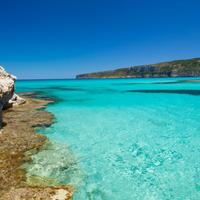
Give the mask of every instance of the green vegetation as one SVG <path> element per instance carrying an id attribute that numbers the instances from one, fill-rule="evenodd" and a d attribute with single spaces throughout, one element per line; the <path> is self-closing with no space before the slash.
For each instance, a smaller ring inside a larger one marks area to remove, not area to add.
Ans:
<path id="1" fill-rule="evenodd" d="M 141 77 L 167 77 L 196 76 L 200 76 L 200 58 L 192 58 L 194 59 L 182 60 L 178 60 L 169 62 L 165 62 L 156 64 L 152 64 L 137 66 L 133 66 L 126 68 L 121 68 L 119 69 L 106 71 L 91 73 L 77 75 L 76 78 L 80 79 L 85 78 L 121 78 L 136 77 L 134 78 Z"/>

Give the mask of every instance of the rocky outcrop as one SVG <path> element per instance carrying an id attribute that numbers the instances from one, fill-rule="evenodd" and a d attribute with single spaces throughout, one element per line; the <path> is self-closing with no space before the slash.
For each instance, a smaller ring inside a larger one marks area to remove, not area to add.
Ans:
<path id="1" fill-rule="evenodd" d="M 15 83 L 16 77 L 12 75 L 5 71 L 6 70 L 2 67 L 0 67 L 0 129 L 2 126 L 2 110 L 8 108 L 6 107 L 10 107 L 13 105 L 17 105 L 22 104 L 26 101 L 25 100 L 21 98 L 17 95 L 14 93 L 15 89 Z"/>

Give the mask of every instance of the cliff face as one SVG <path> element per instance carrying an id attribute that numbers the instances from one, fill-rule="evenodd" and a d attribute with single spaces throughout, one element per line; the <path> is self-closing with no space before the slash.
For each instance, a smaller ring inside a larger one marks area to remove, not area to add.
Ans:
<path id="1" fill-rule="evenodd" d="M 88 78 L 128 78 L 130 77 L 135 78 L 156 77 L 169 77 L 190 76 L 200 76 L 200 58 L 193 58 L 195 59 L 181 60 L 173 61 L 169 62 L 165 62 L 156 64 L 143 65 L 139 66 L 133 66 L 126 68 L 122 68 L 114 70 L 99 72 L 84 74 L 78 75 L 75 77 L 79 79 Z"/>
<path id="2" fill-rule="evenodd" d="M 2 110 L 13 105 L 16 105 L 21 104 L 25 102 L 25 100 L 21 98 L 17 95 L 14 93 L 15 87 L 15 83 L 16 77 L 6 72 L 4 68 L 2 67 L 0 67 L 0 129 L 2 126 Z"/>

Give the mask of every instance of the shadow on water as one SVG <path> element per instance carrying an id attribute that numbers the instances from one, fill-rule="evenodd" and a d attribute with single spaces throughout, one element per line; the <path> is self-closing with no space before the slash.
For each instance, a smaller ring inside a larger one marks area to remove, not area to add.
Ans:
<path id="1" fill-rule="evenodd" d="M 85 89 L 73 87 L 58 86 L 53 86 L 51 87 L 44 88 L 40 88 L 38 89 L 45 90 L 43 89 L 47 90 L 51 90 L 62 91 L 85 91 Z"/>
<path id="2" fill-rule="evenodd" d="M 94 88 L 86 88 L 88 89 L 84 88 L 68 87 L 62 87 L 64 86 L 59 87 L 55 86 L 57 87 L 48 87 L 47 90 L 65 91 L 68 92 L 66 91 L 73 92 L 71 91 L 78 92 L 86 92 L 95 94 L 115 92 L 118 90 L 110 89 L 102 87 L 95 88 L 95 91 Z"/>
<path id="3" fill-rule="evenodd" d="M 35 92 L 31 92 L 19 93 L 19 95 L 21 95 L 25 97 L 30 98 L 43 99 L 51 102 L 52 103 L 58 103 L 63 101 L 63 99 L 56 97 L 52 95 L 50 95 L 47 93 L 43 91 L 33 91 Z"/>
<path id="4" fill-rule="evenodd" d="M 174 84 L 189 83 L 200 83 L 200 80 L 178 80 L 176 81 L 170 81 L 156 82 L 138 82 L 124 83 L 114 83 L 111 85 L 134 85 L 149 84 Z"/>
<path id="5" fill-rule="evenodd" d="M 184 94 L 197 96 L 200 95 L 200 90 L 128 90 L 125 92 L 140 93 L 153 93 L 151 94 L 156 93 L 175 94 Z"/>

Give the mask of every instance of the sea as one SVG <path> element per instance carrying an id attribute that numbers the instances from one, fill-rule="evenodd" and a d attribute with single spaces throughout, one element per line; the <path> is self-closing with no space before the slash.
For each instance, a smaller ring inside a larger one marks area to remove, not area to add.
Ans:
<path id="1" fill-rule="evenodd" d="M 49 127 L 36 128 L 37 132 L 43 134 L 49 139 L 50 143 L 37 154 L 32 155 L 32 162 L 25 165 L 27 172 L 27 179 L 31 181 L 32 177 L 40 177 L 51 181 L 51 185 L 70 184 L 75 188 L 73 200 L 196 200 L 200 200 L 200 82 L 200 78 L 183 77 L 185 78 L 152 78 L 108 79 L 70 80 L 18 80 L 16 86 L 16 92 L 32 92 L 36 97 L 52 99 L 55 101 L 44 108 L 55 115 L 54 123 Z"/>

